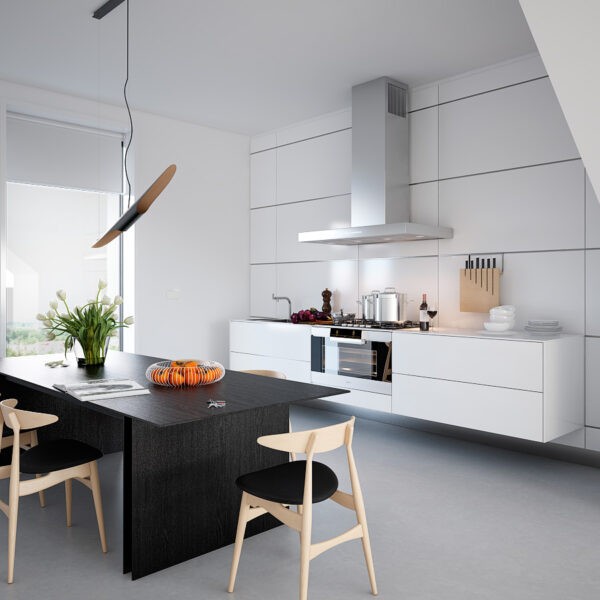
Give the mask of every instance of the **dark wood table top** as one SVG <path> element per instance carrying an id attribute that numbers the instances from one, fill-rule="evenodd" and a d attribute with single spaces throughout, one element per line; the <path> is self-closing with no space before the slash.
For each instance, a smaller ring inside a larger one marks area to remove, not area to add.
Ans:
<path id="1" fill-rule="evenodd" d="M 14 382 L 76 403 L 80 401 L 54 388 L 53 384 L 72 384 L 93 379 L 131 379 L 150 389 L 151 394 L 84 402 L 91 407 L 112 414 L 144 421 L 160 427 L 176 425 L 266 406 L 289 403 L 341 394 L 347 390 L 272 378 L 227 370 L 223 379 L 219 382 L 204 386 L 174 389 L 154 384 L 145 379 L 145 371 L 150 364 L 165 359 L 110 350 L 104 366 L 93 370 L 77 367 L 73 358 L 67 361 L 70 367 L 51 368 L 44 365 L 50 360 L 65 357 L 53 355 L 14 357 L 0 359 L 0 375 Z M 212 400 L 226 400 L 226 406 L 222 408 L 208 408 L 207 401 Z"/>

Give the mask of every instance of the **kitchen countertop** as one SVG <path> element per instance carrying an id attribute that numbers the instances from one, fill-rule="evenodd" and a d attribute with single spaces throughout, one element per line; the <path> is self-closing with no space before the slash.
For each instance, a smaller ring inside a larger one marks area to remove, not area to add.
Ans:
<path id="1" fill-rule="evenodd" d="M 565 333 L 537 334 L 522 330 L 512 330 L 508 332 L 493 333 L 483 329 L 452 328 L 436 327 L 426 332 L 421 332 L 418 328 L 396 329 L 367 329 L 374 331 L 391 331 L 396 334 L 429 335 L 435 335 L 468 337 L 490 339 L 499 339 L 519 341 L 523 341 L 546 342 L 567 337 L 580 336 L 579 334 Z M 231 322 L 266 323 L 293 326 L 303 326 L 310 325 L 310 323 L 295 324 L 279 320 L 266 318 L 240 318 L 238 319 L 232 319 Z M 331 327 L 331 325 L 312 324 L 313 327 Z"/>

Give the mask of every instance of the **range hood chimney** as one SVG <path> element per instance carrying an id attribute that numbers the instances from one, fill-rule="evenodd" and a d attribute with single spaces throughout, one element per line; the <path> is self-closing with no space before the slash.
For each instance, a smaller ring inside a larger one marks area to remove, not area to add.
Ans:
<path id="1" fill-rule="evenodd" d="M 451 238 L 454 233 L 451 228 L 412 223 L 410 217 L 409 160 L 409 131 L 407 111 L 407 100 L 408 90 L 407 85 L 385 77 L 352 87 L 352 165 L 351 228 L 298 233 L 298 241 L 303 242 L 338 244 L 366 244 L 388 242 Z"/>

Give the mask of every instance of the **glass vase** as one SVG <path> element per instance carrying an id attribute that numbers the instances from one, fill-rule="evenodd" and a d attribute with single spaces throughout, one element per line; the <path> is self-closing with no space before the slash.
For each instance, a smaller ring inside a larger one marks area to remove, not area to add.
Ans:
<path id="1" fill-rule="evenodd" d="M 104 365 L 110 342 L 110 337 L 107 337 L 102 344 L 82 344 L 79 340 L 75 340 L 73 346 L 73 351 L 77 360 L 77 367 L 96 367 Z"/>

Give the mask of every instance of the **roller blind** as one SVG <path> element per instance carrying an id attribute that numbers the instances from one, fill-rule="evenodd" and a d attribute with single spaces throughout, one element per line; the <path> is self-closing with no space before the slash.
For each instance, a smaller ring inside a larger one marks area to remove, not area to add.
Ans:
<path id="1" fill-rule="evenodd" d="M 7 179 L 12 182 L 54 186 L 102 192 L 120 193 L 122 189 L 122 135 L 112 132 L 106 132 L 19 115 L 7 114 Z"/>

